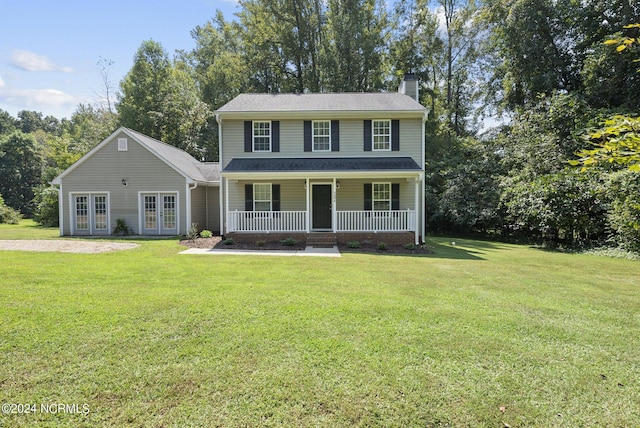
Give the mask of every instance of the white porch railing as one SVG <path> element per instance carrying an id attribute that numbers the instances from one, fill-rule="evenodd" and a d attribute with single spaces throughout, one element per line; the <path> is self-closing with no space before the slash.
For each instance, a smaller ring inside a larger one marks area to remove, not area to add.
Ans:
<path id="1" fill-rule="evenodd" d="M 414 210 L 394 210 L 390 211 L 337 211 L 337 220 L 336 231 L 341 232 L 360 232 L 383 231 L 415 231 L 416 217 Z"/>
<path id="2" fill-rule="evenodd" d="M 306 215 L 306 211 L 230 211 L 228 218 L 228 232 L 306 232 L 307 228 Z"/>
<path id="3" fill-rule="evenodd" d="M 359 232 L 388 231 L 392 232 L 401 231 L 416 231 L 416 214 L 415 210 L 394 210 L 390 211 L 336 211 L 336 223 L 335 232 Z M 230 211 L 228 215 L 228 232 L 307 232 L 307 211 Z"/>

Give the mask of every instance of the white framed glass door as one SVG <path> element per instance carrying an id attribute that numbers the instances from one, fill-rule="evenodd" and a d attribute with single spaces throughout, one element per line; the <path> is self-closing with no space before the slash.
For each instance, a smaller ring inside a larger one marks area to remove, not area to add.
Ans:
<path id="1" fill-rule="evenodd" d="M 140 209 L 142 232 L 144 234 L 169 235 L 178 235 L 178 198 L 177 193 L 142 193 L 140 197 L 141 211 Z"/>

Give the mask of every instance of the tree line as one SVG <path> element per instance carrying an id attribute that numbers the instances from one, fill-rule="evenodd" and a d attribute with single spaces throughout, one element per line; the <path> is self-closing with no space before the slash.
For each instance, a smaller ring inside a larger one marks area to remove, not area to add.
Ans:
<path id="1" fill-rule="evenodd" d="M 127 126 L 185 150 L 200 160 L 218 160 L 218 133 L 213 111 L 242 92 L 353 92 L 395 91 L 404 73 L 411 72 L 421 78 L 420 102 L 430 110 L 426 128 L 427 221 L 431 232 L 479 233 L 511 239 L 532 240 L 555 246 L 619 245 L 629 249 L 640 249 L 639 177 L 624 164 L 587 153 L 612 140 L 604 122 L 616 116 L 633 120 L 640 109 L 640 80 L 637 39 L 639 27 L 632 25 L 640 14 L 640 5 L 630 0 L 483 0 L 397 0 L 391 4 L 378 0 L 241 0 L 235 18 L 229 21 L 221 13 L 191 31 L 194 47 L 169 55 L 158 41 L 144 40 L 135 55 L 133 66 L 120 83 L 115 108 L 80 105 L 69 121 L 43 117 L 34 112 L 22 112 L 16 120 L 0 113 L 1 147 L 32 146 L 35 166 L 33 188 L 38 188 L 113 131 L 117 125 Z M 16 197 L 2 178 L 4 202 L 28 215 L 38 211 L 30 193 Z M 108 77 L 108 61 L 101 61 L 107 98 L 114 96 Z M 8 149 L 0 148 L 3 171 L 10 171 Z M 483 126 L 487 117 L 498 118 L 494 128 Z"/>

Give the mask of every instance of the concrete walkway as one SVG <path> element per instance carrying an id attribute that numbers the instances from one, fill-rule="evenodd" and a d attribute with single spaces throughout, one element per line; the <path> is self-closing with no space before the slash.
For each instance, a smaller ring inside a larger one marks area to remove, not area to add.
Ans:
<path id="1" fill-rule="evenodd" d="M 181 252 L 178 254 L 195 254 L 218 255 L 239 255 L 252 256 L 256 255 L 263 256 L 300 256 L 323 257 L 342 257 L 337 247 L 327 248 L 316 248 L 308 246 L 303 251 L 291 251 L 277 250 L 273 251 L 263 250 L 237 250 L 215 249 L 203 249 L 191 248 Z"/>

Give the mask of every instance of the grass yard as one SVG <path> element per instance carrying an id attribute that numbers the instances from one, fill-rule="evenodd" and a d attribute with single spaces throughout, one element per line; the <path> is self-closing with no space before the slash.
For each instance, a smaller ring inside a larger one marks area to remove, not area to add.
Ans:
<path id="1" fill-rule="evenodd" d="M 5 251 L 0 253 L 0 403 L 37 404 L 35 414 L 0 414 L 0 426 L 252 426 L 465 426 L 510 427 L 638 426 L 640 411 L 640 261 L 555 253 L 515 245 L 458 239 L 454 247 L 447 238 L 429 238 L 435 254 L 421 257 L 347 254 L 340 258 L 209 256 L 177 255 L 182 248 L 171 240 L 139 241 L 139 249 L 105 254 L 42 253 Z M 19 226 L 0 226 L 0 239 L 53 237 L 58 230 L 36 228 L 25 222 Z M 75 404 L 79 414 L 42 412 L 40 405 L 52 403 Z"/>

